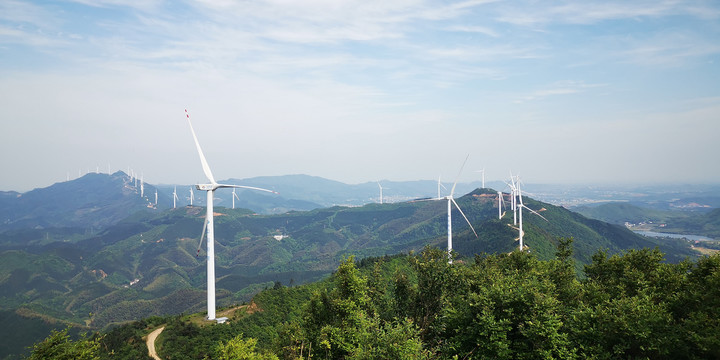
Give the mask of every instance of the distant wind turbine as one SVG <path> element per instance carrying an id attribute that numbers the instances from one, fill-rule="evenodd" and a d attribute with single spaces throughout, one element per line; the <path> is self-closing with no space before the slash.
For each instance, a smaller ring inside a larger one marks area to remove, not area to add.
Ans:
<path id="1" fill-rule="evenodd" d="M 543 220 L 548 221 L 548 220 L 537 212 L 525 206 L 524 205 L 522 199 L 522 191 L 521 191 L 519 178 L 518 176 L 516 185 L 519 200 L 519 204 L 517 204 L 519 217 L 519 247 L 520 251 L 523 251 L 524 244 L 523 243 L 524 232 L 523 229 L 523 221 L 522 212 L 523 208 L 527 209 L 527 210 L 543 219 Z"/>
<path id="2" fill-rule="evenodd" d="M 453 203 L 455 205 L 463 217 L 471 228 L 476 237 L 478 237 L 478 235 L 470 222 L 457 203 L 453 197 L 456 186 L 460 176 L 469 156 L 469 153 L 459 171 L 450 193 L 451 194 L 445 198 L 449 201 L 447 202 L 448 216 L 448 222 L 447 226 L 448 232 L 448 249 L 449 263 L 452 263 L 451 253 L 452 249 L 452 225 L 451 221 L 452 205 Z"/>
<path id="3" fill-rule="evenodd" d="M 441 182 L 441 176 L 440 174 L 438 178 L 437 195 L 437 199 L 441 199 L 441 188 L 447 190 L 447 189 Z"/>
<path id="4" fill-rule="evenodd" d="M 215 181 L 210 168 L 203 153 L 196 135 L 192 126 L 188 112 L 185 110 L 186 116 L 200 159 L 203 170 L 210 184 L 197 184 L 196 189 L 207 192 L 206 216 L 205 223 L 207 238 L 207 284 L 208 320 L 215 320 L 216 313 L 215 310 L 215 266 L 214 243 L 213 200 L 214 191 L 219 188 L 242 188 L 275 193 L 274 191 L 266 189 L 248 186 L 219 184 Z"/>
<path id="5" fill-rule="evenodd" d="M 192 186 L 189 191 L 190 191 L 190 206 L 193 206 L 194 194 Z"/>
<path id="6" fill-rule="evenodd" d="M 379 187 L 379 194 L 380 204 L 383 204 L 383 188 L 379 181 L 376 181 Z"/>
<path id="7" fill-rule="evenodd" d="M 482 183 L 481 181 L 482 186 L 481 188 L 485 189 L 485 170 L 484 168 L 480 170 L 476 170 L 475 172 L 480 172 L 482 177 L 481 176 Z"/>
<path id="8" fill-rule="evenodd" d="M 430 199 L 420 199 L 415 201 L 426 201 L 443 200 L 447 200 L 447 231 L 448 253 L 448 262 L 452 264 L 452 259 L 451 255 L 452 249 L 452 207 L 453 203 L 455 206 L 469 225 L 476 237 L 478 237 L 478 235 L 474 228 L 453 197 L 456 186 L 460 176 L 469 156 L 468 155 L 462 165 L 451 190 L 450 194 L 445 197 L 440 197 L 440 177 L 438 180 L 438 198 Z"/>
<path id="9" fill-rule="evenodd" d="M 173 208 L 176 208 L 176 201 L 179 200 L 177 193 L 176 186 L 174 187 L 173 196 Z"/>
<path id="10" fill-rule="evenodd" d="M 504 206 L 503 196 L 502 191 L 498 191 L 498 218 L 501 219 L 502 217 L 502 206 Z"/>
<path id="11" fill-rule="evenodd" d="M 156 188 L 155 193 L 155 205 L 157 205 L 158 201 L 158 193 Z"/>
<path id="12" fill-rule="evenodd" d="M 511 209 L 513 212 L 513 224 L 517 226 L 517 186 L 519 185 L 516 185 L 515 177 L 510 172 L 510 183 L 507 183 L 511 190 Z"/>
<path id="13" fill-rule="evenodd" d="M 236 192 L 235 188 L 233 188 L 232 193 L 232 209 L 235 209 L 235 199 L 240 200 Z"/>

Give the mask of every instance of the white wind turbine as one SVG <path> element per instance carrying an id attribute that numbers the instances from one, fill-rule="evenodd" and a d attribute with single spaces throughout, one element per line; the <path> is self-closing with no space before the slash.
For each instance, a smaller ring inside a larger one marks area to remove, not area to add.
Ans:
<path id="1" fill-rule="evenodd" d="M 437 195 L 437 199 L 441 199 L 441 188 L 447 190 L 447 189 L 441 182 L 441 176 L 440 174 L 438 178 Z"/>
<path id="2" fill-rule="evenodd" d="M 192 186 L 189 191 L 190 191 L 190 206 L 193 206 L 194 194 Z"/>
<path id="3" fill-rule="evenodd" d="M 157 207 L 158 199 L 158 193 L 156 188 L 155 193 L 155 204 Z"/>
<path id="4" fill-rule="evenodd" d="M 379 187 L 379 194 L 380 204 L 383 204 L 383 188 L 379 181 L 376 181 Z"/>
<path id="5" fill-rule="evenodd" d="M 469 156 L 468 154 L 465 160 L 459 171 L 450 193 L 451 194 L 444 198 L 447 199 L 448 221 L 447 225 L 448 233 L 448 249 L 449 263 L 452 263 L 451 253 L 452 249 L 452 225 L 451 221 L 452 205 L 453 203 L 457 208 L 463 217 L 471 228 L 476 237 L 479 237 L 474 228 L 453 197 L 456 186 L 460 176 Z"/>
<path id="6" fill-rule="evenodd" d="M 523 251 L 524 244 L 523 243 L 523 235 L 524 237 L 522 212 L 523 208 L 527 209 L 527 210 L 543 219 L 543 220 L 548 221 L 548 220 L 537 212 L 529 208 L 523 204 L 522 197 L 522 193 L 520 187 L 519 176 L 516 183 L 516 187 L 519 200 L 519 204 L 517 204 L 519 217 L 519 247 L 520 251 Z"/>
<path id="7" fill-rule="evenodd" d="M 510 175 L 510 183 L 505 183 L 510 187 L 511 193 L 510 191 L 511 199 L 511 209 L 513 212 L 513 225 L 517 225 L 517 192 L 518 186 L 516 183 L 515 176 L 514 178 L 511 172 Z"/>
<path id="8" fill-rule="evenodd" d="M 459 171 L 450 193 L 447 197 L 440 197 L 440 185 L 441 187 L 440 179 L 438 179 L 438 198 L 432 199 L 422 199 L 416 201 L 426 201 L 443 200 L 447 200 L 447 229 L 448 251 L 448 262 L 452 264 L 452 259 L 451 255 L 452 249 L 452 205 L 454 204 L 468 224 L 477 238 L 478 236 L 474 228 L 453 197 L 456 186 L 460 176 L 469 156 L 469 154 L 465 160 Z"/>
<path id="9" fill-rule="evenodd" d="M 504 205 L 503 196 L 502 191 L 498 191 L 498 215 L 499 219 L 502 219 L 502 208 Z"/>
<path id="10" fill-rule="evenodd" d="M 176 201 L 179 200 L 177 193 L 177 190 L 175 185 L 173 193 L 173 208 L 176 208 Z"/>
<path id="11" fill-rule="evenodd" d="M 475 172 L 480 172 L 482 174 L 481 177 L 482 183 L 481 181 L 482 187 L 480 188 L 484 189 L 485 187 L 485 170 L 484 168 L 480 170 L 476 170 Z"/>
<path id="12" fill-rule="evenodd" d="M 191 131 L 200 159 L 203 170 L 210 184 L 197 184 L 195 188 L 207 192 L 207 202 L 206 207 L 207 211 L 205 221 L 205 228 L 203 234 L 207 233 L 207 286 L 208 320 L 215 320 L 215 276 L 214 272 L 215 266 L 214 245 L 213 198 L 215 190 L 219 188 L 242 188 L 275 193 L 274 191 L 261 188 L 237 185 L 232 185 L 218 184 L 215 180 L 201 148 L 191 123 L 189 115 L 185 109 L 186 115 Z"/>
<path id="13" fill-rule="evenodd" d="M 232 209 L 235 209 L 235 199 L 240 200 L 237 194 L 236 193 L 235 188 L 233 188 L 232 195 Z"/>

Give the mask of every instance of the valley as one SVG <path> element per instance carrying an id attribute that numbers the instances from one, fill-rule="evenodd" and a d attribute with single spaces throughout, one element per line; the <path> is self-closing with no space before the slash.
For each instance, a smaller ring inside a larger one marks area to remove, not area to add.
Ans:
<path id="1" fill-rule="evenodd" d="M 174 208 L 148 207 L 147 200 L 131 200 L 138 197 L 123 174 L 94 176 L 76 181 L 97 181 L 105 194 L 115 194 L 118 200 L 103 202 L 89 198 L 87 203 L 77 203 L 72 213 L 92 213 L 117 214 L 106 218 L 87 216 L 63 219 L 50 210 L 25 215 L 22 228 L 19 220 L 9 222 L 0 234 L 0 290 L 3 310 L 20 315 L 17 319 L 36 319 L 60 329 L 66 324 L 93 330 L 106 329 L 143 318 L 185 313 L 202 313 L 205 305 L 205 249 L 200 243 L 205 208 L 186 205 Z M 243 209 L 215 208 L 217 302 L 220 307 L 234 307 L 248 302 L 260 291 L 280 286 L 296 286 L 324 279 L 334 271 L 343 259 L 351 255 L 359 259 L 389 255 L 418 253 L 428 246 L 442 248 L 446 246 L 447 201 L 410 201 L 384 204 L 370 203 L 360 206 L 338 206 L 270 215 Z M 553 260 L 559 238 L 574 238 L 575 271 L 579 273 L 597 251 L 603 249 L 613 254 L 633 249 L 659 248 L 671 263 L 699 257 L 700 252 L 688 243 L 643 237 L 622 226 L 588 218 L 564 208 L 525 196 L 524 205 L 539 212 L 543 218 L 527 213 L 524 220 L 526 250 L 541 260 Z M 517 248 L 518 231 L 511 212 L 506 209 L 498 219 L 498 192 L 492 189 L 476 189 L 455 199 L 477 232 L 477 238 L 456 210 L 453 216 L 453 249 L 458 260 L 471 259 L 477 254 L 511 253 Z M 66 184 L 57 190 L 65 191 Z M 94 212 L 84 211 L 89 206 Z M 28 336 L 28 341 L 39 340 Z M 59 226 L 66 222 L 72 226 Z"/>

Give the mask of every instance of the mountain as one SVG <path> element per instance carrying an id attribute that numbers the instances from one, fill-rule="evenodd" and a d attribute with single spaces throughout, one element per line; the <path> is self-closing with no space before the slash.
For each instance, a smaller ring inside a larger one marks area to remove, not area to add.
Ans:
<path id="1" fill-rule="evenodd" d="M 637 206 L 624 202 L 618 203 L 607 203 L 595 206 L 581 206 L 573 208 L 573 211 L 577 212 L 587 217 L 615 224 L 624 224 L 628 222 L 633 224 L 651 222 L 662 222 L 673 216 L 672 212 Z"/>
<path id="2" fill-rule="evenodd" d="M 248 190 L 237 189 L 239 200 L 236 201 L 236 207 L 245 207 L 263 214 L 277 214 L 290 210 L 310 210 L 324 207 L 341 206 L 359 206 L 371 203 L 380 203 L 378 182 L 369 182 L 358 184 L 348 184 L 315 176 L 296 174 L 297 175 L 268 176 L 239 179 L 232 178 L 220 181 L 220 183 L 258 187 L 270 189 L 280 194 L 274 195 Z M 384 190 L 383 196 L 384 202 L 400 202 L 423 197 L 432 197 L 437 195 L 437 181 L 429 180 L 405 181 L 396 181 L 380 180 Z M 217 205 L 231 207 L 232 201 L 232 191 L 217 191 L 215 195 Z M 470 183 L 458 183 L 456 193 L 467 193 L 479 186 L 479 181 Z M 187 190 L 182 190 L 180 203 L 184 205 L 189 203 Z M 161 185 L 160 188 L 171 193 L 174 185 Z M 196 205 L 205 203 L 205 199 L 199 199 L 196 193 Z M 452 183 L 443 183 L 446 188 L 451 187 Z M 183 185 L 179 188 L 187 189 L 187 185 Z"/>
<path id="3" fill-rule="evenodd" d="M 201 310 L 204 303 L 205 268 L 204 249 L 198 247 L 205 209 L 198 207 L 183 207 L 159 212 L 140 212 L 97 233 L 48 242 L 36 230 L 16 231 L 14 236 L 23 237 L 27 245 L 19 248 L 7 233 L 0 238 L 0 300 L 6 310 L 22 308 L 25 314 L 49 317 L 99 328 L 115 323 L 151 316 Z M 351 254 L 359 258 L 417 251 L 428 245 L 446 248 L 447 204 L 445 200 L 386 204 L 370 204 L 360 207 L 335 207 L 275 215 L 255 215 L 249 210 L 217 208 L 216 221 L 218 306 L 248 301 L 253 293 L 276 282 L 298 284 L 319 279 L 331 273 L 344 257 Z M 527 213 L 524 217 L 525 243 L 541 259 L 553 258 L 558 237 L 575 237 L 575 258 L 585 264 L 598 249 L 608 249 L 612 254 L 626 249 L 660 246 L 672 262 L 693 254 L 687 247 L 675 247 L 639 236 L 622 227 L 587 218 L 565 209 L 526 198 L 525 205 L 543 215 L 548 221 Z M 512 214 L 508 213 L 498 220 L 497 193 L 492 190 L 478 190 L 456 199 L 480 236 L 476 237 L 455 210 L 453 224 L 455 249 L 460 257 L 470 257 L 477 253 L 511 252 L 517 247 L 517 231 L 512 226 Z"/>
<path id="4" fill-rule="evenodd" d="M 49 187 L 36 189 L 25 193 L 3 192 L 0 198 L 0 232 L 12 229 L 39 229 L 63 227 L 73 227 L 89 229 L 99 229 L 114 224 L 135 212 L 143 210 L 156 210 L 154 195 L 155 189 L 152 185 L 144 184 L 144 197 L 140 197 L 141 187 L 131 182 L 131 178 L 122 172 L 117 172 L 111 175 L 90 173 L 80 178 L 70 181 L 57 183 Z"/>

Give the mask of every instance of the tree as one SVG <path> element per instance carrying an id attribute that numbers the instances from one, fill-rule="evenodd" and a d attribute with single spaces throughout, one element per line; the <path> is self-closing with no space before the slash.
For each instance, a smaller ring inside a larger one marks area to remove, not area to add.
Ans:
<path id="1" fill-rule="evenodd" d="M 80 338 L 76 341 L 71 340 L 68 334 L 69 328 L 59 331 L 53 330 L 47 338 L 33 346 L 29 360 L 95 360 L 99 359 L 100 337 L 88 338 L 83 333 Z"/>
<path id="2" fill-rule="evenodd" d="M 416 359 L 427 359 L 429 355 L 424 349 L 418 330 L 410 320 L 381 319 L 375 304 L 370 299 L 371 290 L 368 286 L 368 280 L 360 274 L 354 263 L 354 258 L 350 257 L 341 263 L 333 277 L 334 288 L 329 291 L 323 291 L 314 295 L 310 301 L 303 323 L 303 328 L 308 337 L 308 347 L 312 347 L 312 357 L 322 359 L 384 359 L 393 358 Z"/>
<path id="3" fill-rule="evenodd" d="M 272 354 L 259 354 L 254 350 L 258 340 L 252 338 L 244 339 L 242 338 L 242 334 L 240 334 L 226 342 L 220 344 L 216 352 L 219 360 L 278 360 L 278 357 Z"/>

